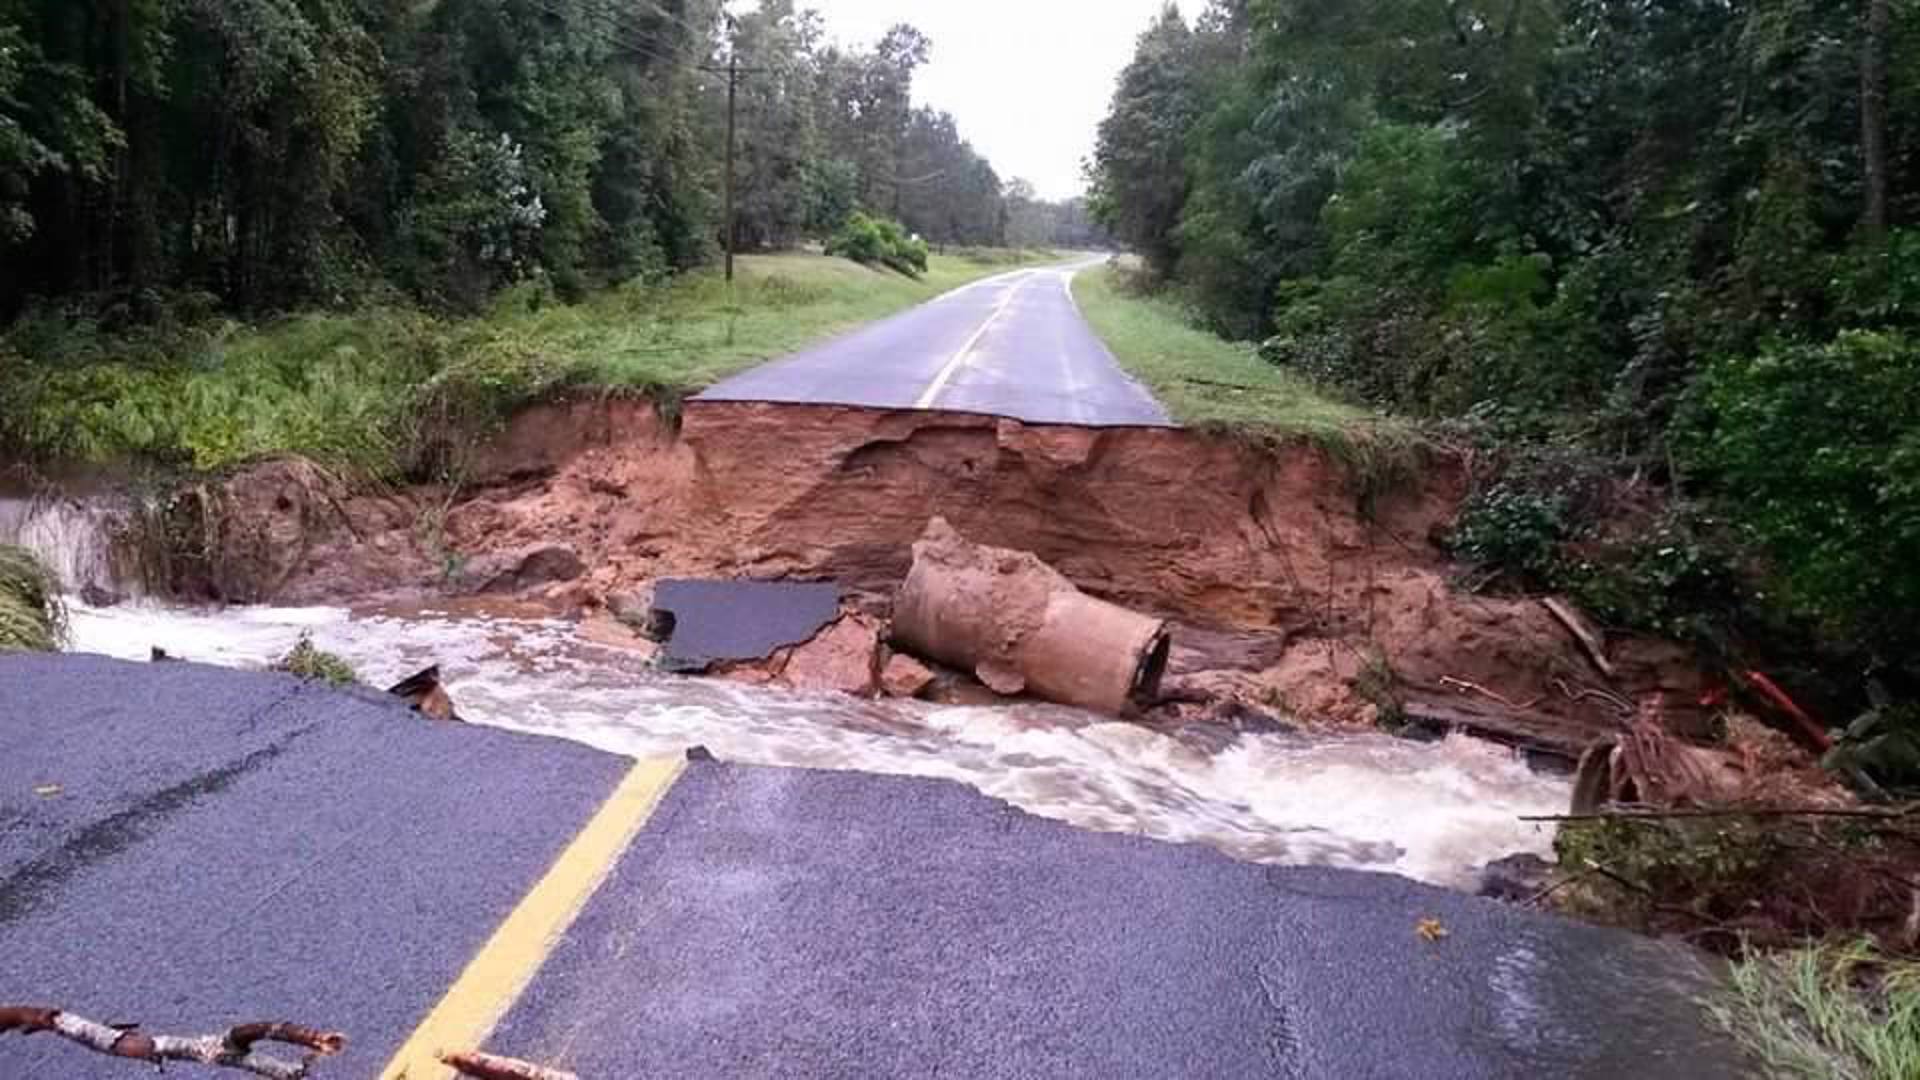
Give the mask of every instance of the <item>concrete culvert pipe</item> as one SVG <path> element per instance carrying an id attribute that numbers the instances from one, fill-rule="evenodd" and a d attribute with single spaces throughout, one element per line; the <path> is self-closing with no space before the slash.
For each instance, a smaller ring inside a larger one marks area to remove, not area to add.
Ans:
<path id="1" fill-rule="evenodd" d="M 1003 694 L 1031 693 L 1044 699 L 1118 715 L 1157 699 L 1171 644 L 1167 623 L 1085 595 L 1059 573 L 1032 554 L 968 543 L 943 519 L 935 517 L 915 547 L 913 567 L 894 604 L 893 640 L 903 649 L 976 673 L 983 683 Z"/>

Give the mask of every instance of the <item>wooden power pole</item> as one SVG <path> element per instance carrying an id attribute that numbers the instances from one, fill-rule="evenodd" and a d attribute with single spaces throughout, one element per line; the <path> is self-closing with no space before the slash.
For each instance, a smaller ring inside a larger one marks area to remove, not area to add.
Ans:
<path id="1" fill-rule="evenodd" d="M 739 74 L 736 51 L 730 46 L 728 52 L 727 78 L 728 82 L 727 141 L 725 157 L 724 212 L 725 281 L 731 285 L 735 277 L 735 246 L 737 233 L 735 215 L 735 174 L 737 94 Z"/>

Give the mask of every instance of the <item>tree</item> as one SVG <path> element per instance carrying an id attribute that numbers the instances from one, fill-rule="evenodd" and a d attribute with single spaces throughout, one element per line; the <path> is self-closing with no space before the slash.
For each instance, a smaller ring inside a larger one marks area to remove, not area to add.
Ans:
<path id="1" fill-rule="evenodd" d="M 1190 189 L 1186 158 L 1188 136 L 1202 114 L 1192 34 L 1176 7 L 1169 4 L 1139 40 L 1134 58 L 1122 72 L 1109 115 L 1100 126 L 1089 178 L 1095 217 L 1122 243 L 1136 250 L 1158 276 L 1170 277 L 1180 257 L 1175 231 Z"/>

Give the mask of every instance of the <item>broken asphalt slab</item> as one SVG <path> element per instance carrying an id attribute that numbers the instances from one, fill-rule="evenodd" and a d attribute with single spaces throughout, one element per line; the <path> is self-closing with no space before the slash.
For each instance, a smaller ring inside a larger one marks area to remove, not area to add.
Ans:
<path id="1" fill-rule="evenodd" d="M 671 624 L 662 654 L 662 665 L 673 672 L 704 672 L 718 663 L 765 659 L 779 649 L 806 643 L 840 615 L 841 588 L 834 584 L 709 580 L 662 580 L 655 587 L 652 611 L 670 616 Z"/>

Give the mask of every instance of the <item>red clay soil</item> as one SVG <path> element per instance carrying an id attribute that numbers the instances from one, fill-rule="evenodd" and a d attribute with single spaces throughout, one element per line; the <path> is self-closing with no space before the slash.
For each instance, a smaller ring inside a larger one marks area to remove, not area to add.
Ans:
<path id="1" fill-rule="evenodd" d="M 1658 690 L 1676 705 L 1697 700 L 1701 686 L 1681 652 L 1655 643 L 1615 643 L 1618 679 L 1601 678 L 1567 631 L 1535 601 L 1479 598 L 1451 589 L 1449 562 L 1432 541 L 1464 497 L 1464 470 L 1438 453 L 1410 480 L 1373 499 L 1369 516 L 1346 468 L 1307 443 L 1268 447 L 1189 431 L 1034 426 L 982 416 L 817 406 L 695 403 L 676 430 L 643 401 L 597 400 L 543 406 L 521 414 L 474 462 L 457 499 L 431 489 L 367 498 L 272 465 L 228 484 L 229 535 L 250 539 L 215 592 L 236 599 L 308 602 L 437 590 L 510 592 L 594 612 L 667 576 L 839 579 L 877 610 L 908 573 L 914 542 L 937 515 L 975 542 L 1034 553 L 1089 594 L 1177 622 L 1169 697 L 1198 704 L 1225 698 L 1323 720 L 1368 721 L 1389 697 L 1445 713 L 1494 716 L 1492 731 L 1517 716 L 1568 748 L 1621 724 L 1633 698 Z"/>

